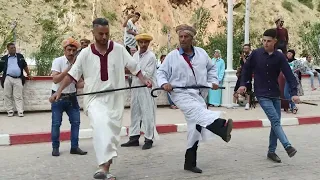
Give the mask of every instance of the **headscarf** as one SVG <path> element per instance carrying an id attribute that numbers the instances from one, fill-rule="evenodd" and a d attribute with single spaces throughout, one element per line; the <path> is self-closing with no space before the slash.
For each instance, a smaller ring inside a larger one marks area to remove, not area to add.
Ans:
<path id="1" fill-rule="evenodd" d="M 135 38 L 137 41 L 142 40 L 152 41 L 153 39 L 153 37 L 151 35 L 144 33 L 140 34 L 139 34 L 135 36 Z"/>
<path id="2" fill-rule="evenodd" d="M 72 38 L 69 38 L 65 39 L 62 43 L 63 48 L 65 48 L 70 45 L 75 46 L 77 49 L 80 48 L 80 44 L 74 39 Z"/>
<path id="3" fill-rule="evenodd" d="M 179 35 L 180 32 L 184 32 L 188 34 L 193 37 L 197 34 L 196 29 L 193 27 L 186 24 L 183 24 L 176 27 L 176 31 Z"/>

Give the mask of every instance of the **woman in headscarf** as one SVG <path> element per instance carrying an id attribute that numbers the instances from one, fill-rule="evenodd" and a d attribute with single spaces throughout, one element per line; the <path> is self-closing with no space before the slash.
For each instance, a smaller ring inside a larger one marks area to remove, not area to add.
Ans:
<path id="1" fill-rule="evenodd" d="M 290 66 L 297 81 L 298 85 L 297 87 L 298 91 L 298 96 L 303 96 L 304 94 L 302 87 L 301 80 L 301 74 L 306 72 L 306 68 L 300 60 L 295 59 L 295 51 L 291 49 L 291 50 L 288 51 L 287 55 L 287 59 Z M 290 92 L 290 91 L 287 81 L 285 84 L 284 91 L 284 95 L 286 99 L 291 99 Z M 294 103 L 292 102 L 290 102 L 290 109 L 292 113 L 296 114 L 298 110 L 298 109 Z"/>

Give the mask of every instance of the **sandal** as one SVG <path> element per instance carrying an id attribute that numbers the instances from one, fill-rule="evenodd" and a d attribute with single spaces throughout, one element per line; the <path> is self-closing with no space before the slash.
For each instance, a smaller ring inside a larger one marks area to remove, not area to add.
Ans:
<path id="1" fill-rule="evenodd" d="M 106 173 L 101 169 L 100 169 L 96 171 L 93 177 L 95 179 L 102 179 L 103 180 L 107 178 L 107 173 Z"/>
<path id="2" fill-rule="evenodd" d="M 293 114 L 297 114 L 298 108 L 296 106 L 292 111 Z"/>
<path id="3" fill-rule="evenodd" d="M 109 173 L 106 173 L 106 179 L 109 180 L 116 180 L 116 177 L 113 175 Z"/>

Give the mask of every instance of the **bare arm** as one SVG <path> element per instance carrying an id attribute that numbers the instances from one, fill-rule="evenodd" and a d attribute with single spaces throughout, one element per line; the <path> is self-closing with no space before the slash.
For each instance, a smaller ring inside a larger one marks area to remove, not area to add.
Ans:
<path id="1" fill-rule="evenodd" d="M 126 27 L 129 19 L 131 18 L 130 14 L 125 20 L 123 24 L 123 27 Z"/>
<path id="2" fill-rule="evenodd" d="M 76 85 L 77 89 L 81 89 L 84 88 L 84 80 L 81 78 L 77 83 Z"/>
<path id="3" fill-rule="evenodd" d="M 56 84 L 61 82 L 68 73 L 68 71 L 69 71 L 71 67 L 70 67 L 66 69 L 62 72 L 62 73 L 54 71 L 52 73 L 53 78 L 53 82 Z"/>

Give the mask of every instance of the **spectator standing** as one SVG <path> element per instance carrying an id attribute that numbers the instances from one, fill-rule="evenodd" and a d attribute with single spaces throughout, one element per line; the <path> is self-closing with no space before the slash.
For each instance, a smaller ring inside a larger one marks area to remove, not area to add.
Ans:
<path id="1" fill-rule="evenodd" d="M 19 53 L 16 53 L 16 47 L 14 43 L 8 43 L 7 46 L 8 54 L 2 57 L 1 59 L 4 63 L 3 71 L 3 75 L 1 81 L 1 85 L 4 89 L 4 105 L 9 117 L 12 117 L 14 114 L 14 109 L 13 100 L 15 103 L 16 108 L 19 117 L 23 117 L 24 116 L 23 111 L 24 113 L 23 104 L 23 86 L 25 83 L 25 77 L 23 73 L 23 69 L 27 74 L 27 75 L 30 79 L 32 78 L 29 71 L 28 67 L 23 55 Z"/>
<path id="2" fill-rule="evenodd" d="M 52 118 L 51 132 L 52 148 L 52 156 L 59 156 L 60 154 L 59 150 L 60 144 L 60 128 L 62 120 L 63 112 L 66 112 L 69 117 L 69 119 L 71 126 L 71 145 L 70 154 L 86 155 L 88 153 L 81 150 L 78 145 L 79 138 L 80 118 L 80 109 L 76 95 L 77 87 L 82 89 L 84 85 L 83 81 L 79 81 L 78 83 L 74 82 L 62 91 L 62 94 L 67 97 L 58 101 L 56 101 L 51 104 Z M 53 78 L 52 91 L 52 95 L 60 88 L 60 84 L 63 79 L 68 73 L 74 63 L 77 50 L 80 46 L 78 42 L 72 38 L 69 38 L 64 41 L 63 42 L 64 56 L 55 59 L 52 64 L 52 74 Z"/>
<path id="3" fill-rule="evenodd" d="M 281 49 L 284 54 L 288 53 L 287 52 L 287 50 L 289 39 L 288 31 L 287 29 L 283 27 L 284 23 L 284 21 L 282 17 L 279 17 L 275 20 L 277 35 L 276 39 L 277 37 L 276 49 Z"/>
<path id="4" fill-rule="evenodd" d="M 136 12 L 132 15 L 129 15 L 123 24 L 124 29 L 125 27 L 124 38 L 124 44 L 128 52 L 130 53 L 130 49 L 133 48 L 134 48 L 138 49 L 137 42 L 135 38 L 136 35 L 138 35 L 138 30 L 136 26 L 136 21 L 137 23 L 140 17 L 140 13 Z"/>

